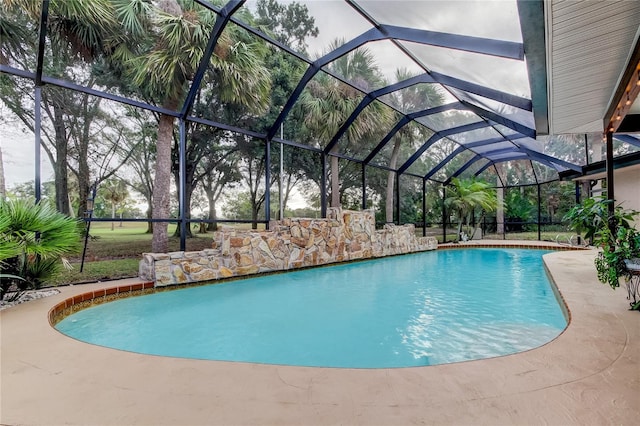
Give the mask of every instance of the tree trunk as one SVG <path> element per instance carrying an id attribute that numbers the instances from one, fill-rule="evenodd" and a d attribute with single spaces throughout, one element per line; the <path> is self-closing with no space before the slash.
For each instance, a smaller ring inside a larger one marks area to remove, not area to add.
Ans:
<path id="1" fill-rule="evenodd" d="M 209 220 L 214 221 L 217 219 L 217 215 L 214 196 L 213 195 L 213 191 L 206 191 L 209 208 L 208 217 Z M 218 227 L 216 222 L 212 222 L 208 224 L 207 231 L 217 231 Z"/>
<path id="2" fill-rule="evenodd" d="M 66 143 L 62 146 L 58 146 L 56 149 L 56 162 L 54 166 L 55 197 L 56 201 L 56 209 L 63 214 L 70 215 L 70 207 L 68 195 L 68 179 L 66 163 L 67 154 Z"/>
<path id="3" fill-rule="evenodd" d="M 153 222 L 149 220 L 151 219 L 152 219 L 152 206 L 151 208 L 152 203 L 151 199 L 147 199 L 148 205 L 148 207 L 146 211 L 146 216 L 149 221 L 147 223 L 147 229 L 145 233 L 148 234 L 152 234 L 153 232 Z"/>
<path id="4" fill-rule="evenodd" d="M 340 198 L 340 193 L 339 170 L 339 158 L 335 156 L 331 156 L 330 162 L 331 172 L 331 198 L 330 207 L 341 207 Z"/>
<path id="5" fill-rule="evenodd" d="M 256 203 L 252 203 L 252 229 L 257 229 L 258 211 L 259 209 Z"/>
<path id="6" fill-rule="evenodd" d="M 112 212 L 111 219 L 112 217 L 111 226 L 111 231 L 114 231 L 115 219 L 115 204 L 116 203 L 112 202 L 111 210 Z"/>
<path id="7" fill-rule="evenodd" d="M 92 104 L 88 95 L 84 94 L 82 97 L 82 115 L 84 119 L 81 128 L 81 135 L 76 135 L 77 158 L 78 164 L 77 173 L 78 185 L 79 189 L 78 217 L 83 217 L 87 207 L 87 201 L 90 189 L 90 173 L 88 161 L 89 157 L 88 153 L 89 149 L 89 144 L 91 140 L 91 124 L 98 113 L 101 99 L 97 98 Z"/>
<path id="8" fill-rule="evenodd" d="M 497 204 L 496 217 L 497 225 L 496 234 L 504 234 L 504 188 L 496 188 L 497 196 Z"/>
<path id="9" fill-rule="evenodd" d="M 217 219 L 217 213 L 215 205 L 215 200 L 210 206 L 210 207 L 208 219 L 212 221 L 216 221 Z M 218 226 L 217 222 L 212 222 L 208 224 L 208 226 L 207 230 L 210 231 L 216 231 L 218 230 Z"/>
<path id="10" fill-rule="evenodd" d="M 174 117 L 164 114 L 160 114 L 157 139 L 156 158 L 153 198 L 153 219 L 168 219 L 170 211 L 170 201 L 171 161 L 171 151 L 173 139 L 173 133 Z M 152 252 L 157 253 L 164 253 L 168 251 L 168 222 L 155 222 L 153 227 L 152 248 Z M 174 109 L 176 102 L 172 102 L 164 106 L 169 109 Z"/>
<path id="11" fill-rule="evenodd" d="M 465 219 L 466 231 L 471 233 L 472 234 L 471 224 L 472 220 L 471 219 L 473 212 L 473 210 L 469 211 L 471 212 L 468 212 Z M 468 233 L 467 235 L 470 237 L 470 236 Z"/>
<path id="12" fill-rule="evenodd" d="M 53 163 L 54 171 L 56 209 L 60 212 L 69 216 L 71 212 L 68 195 L 68 176 L 67 171 L 68 145 L 63 115 L 60 107 L 54 107 L 55 147 L 56 160 L 54 165 Z"/>
<path id="13" fill-rule="evenodd" d="M 2 150 L 0 146 L 0 201 L 5 200 L 6 198 L 6 190 L 4 172 L 3 160 L 2 155 Z"/>

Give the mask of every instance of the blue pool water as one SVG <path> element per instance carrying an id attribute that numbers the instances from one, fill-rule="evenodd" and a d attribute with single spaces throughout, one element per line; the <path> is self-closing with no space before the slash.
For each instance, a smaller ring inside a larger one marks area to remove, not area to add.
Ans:
<path id="1" fill-rule="evenodd" d="M 59 331 L 80 340 L 117 349 L 166 356 L 308 366 L 378 368 L 433 365 L 509 354 L 537 347 L 555 338 L 567 324 L 542 266 L 542 250 L 495 249 L 462 249 L 435 251 L 272 275 L 128 298 L 90 308 L 67 317 L 55 326 Z"/>

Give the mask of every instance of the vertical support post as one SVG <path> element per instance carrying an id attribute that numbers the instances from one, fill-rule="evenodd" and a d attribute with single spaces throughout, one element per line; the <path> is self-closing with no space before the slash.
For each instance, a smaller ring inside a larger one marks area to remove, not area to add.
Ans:
<path id="1" fill-rule="evenodd" d="M 186 123 L 184 119 L 180 117 L 179 122 L 179 186 L 179 222 L 178 226 L 180 227 L 180 251 L 186 251 L 186 235 L 187 231 L 186 214 L 186 153 Z"/>
<path id="2" fill-rule="evenodd" d="M 50 1 L 44 0 L 42 3 L 39 27 L 37 56 L 36 60 L 35 91 L 34 95 L 35 99 L 35 109 L 34 113 L 35 117 L 34 130 L 35 136 L 34 159 L 35 163 L 34 178 L 34 197 L 37 204 L 41 199 L 41 131 L 42 133 L 41 122 L 42 117 L 41 110 L 41 99 L 42 78 L 44 59 L 44 52 L 46 40 L 48 12 Z"/>
<path id="3" fill-rule="evenodd" d="M 269 230 L 270 214 L 270 191 L 271 187 L 270 183 L 271 177 L 271 140 L 267 138 L 265 146 L 265 213 L 266 229 Z"/>
<path id="4" fill-rule="evenodd" d="M 362 180 L 361 184 L 362 186 L 362 209 L 363 211 L 367 209 L 367 194 L 366 187 L 367 183 L 366 174 L 366 165 L 363 161 L 362 166 L 362 176 L 361 174 Z"/>
<path id="5" fill-rule="evenodd" d="M 541 194 L 540 185 L 538 182 L 537 187 L 537 194 L 538 208 L 537 221 L 538 241 L 542 240 L 541 239 Z"/>
<path id="6" fill-rule="evenodd" d="M 422 213 L 423 211 L 422 218 L 422 226 L 423 230 L 422 235 L 424 238 L 426 235 L 426 222 L 427 224 L 426 217 L 426 179 L 423 179 L 422 186 Z"/>
<path id="7" fill-rule="evenodd" d="M 589 158 L 588 141 L 588 137 L 586 133 L 584 135 L 584 139 L 585 157 L 585 161 L 586 165 L 589 165 L 590 163 Z"/>
<path id="8" fill-rule="evenodd" d="M 581 185 L 579 181 L 575 181 L 575 202 L 578 206 L 581 202 Z M 581 237 L 578 233 L 577 238 L 578 244 L 581 244 Z"/>
<path id="9" fill-rule="evenodd" d="M 322 166 L 321 175 L 321 185 L 320 183 L 321 191 L 321 217 L 326 219 L 327 211 L 327 193 L 326 195 L 327 189 L 327 154 L 322 153 L 321 160 L 321 168 Z"/>
<path id="10" fill-rule="evenodd" d="M 85 232 L 84 244 L 82 256 L 80 270 L 82 274 L 84 266 L 89 235 L 90 235 L 90 231 L 91 221 L 93 213 L 96 194 L 97 188 L 97 182 L 96 180 L 90 189 L 90 197 L 87 201 L 87 210 L 85 211 L 85 215 L 88 220 L 86 225 Z"/>
<path id="11" fill-rule="evenodd" d="M 400 197 L 400 173 L 396 172 L 396 187 L 395 200 L 397 216 L 397 222 L 396 220 L 397 225 L 401 225 L 401 218 Z"/>
<path id="12" fill-rule="evenodd" d="M 446 243 L 447 241 L 446 227 L 447 223 L 447 218 L 445 202 L 446 196 L 446 186 L 443 185 L 442 190 L 443 188 L 442 197 L 442 217 L 443 239 L 443 243 Z"/>
<path id="13" fill-rule="evenodd" d="M 35 109 L 34 113 L 35 117 L 34 130 L 35 137 L 34 158 L 35 164 L 34 179 L 35 202 L 38 203 L 41 199 L 41 116 L 42 118 L 41 109 L 41 86 L 35 86 Z"/>
<path id="14" fill-rule="evenodd" d="M 606 165 L 607 187 L 607 198 L 609 201 L 608 209 L 609 221 L 609 227 L 612 234 L 615 235 L 616 231 L 615 224 L 612 219 L 614 214 L 615 208 L 614 177 L 613 150 L 613 133 L 607 130 L 606 137 Z"/>
<path id="15" fill-rule="evenodd" d="M 283 181 L 284 161 L 283 157 L 284 153 L 284 145 L 281 141 L 280 146 L 280 164 L 279 187 L 279 201 L 280 207 L 279 216 L 278 220 L 283 220 L 284 216 L 284 210 L 283 187 Z M 283 123 L 281 123 L 280 134 L 280 139 L 283 140 Z"/>

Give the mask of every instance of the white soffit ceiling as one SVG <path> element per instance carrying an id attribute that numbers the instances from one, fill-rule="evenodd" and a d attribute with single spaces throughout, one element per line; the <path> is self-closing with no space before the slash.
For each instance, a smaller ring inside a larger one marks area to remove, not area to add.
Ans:
<path id="1" fill-rule="evenodd" d="M 603 119 L 610 101 L 624 71 L 638 36 L 640 27 L 640 0 L 590 0 L 586 1 L 566 0 L 555 0 L 545 3 L 545 11 L 547 35 L 547 55 L 550 113 L 550 134 L 569 133 L 603 132 Z"/>

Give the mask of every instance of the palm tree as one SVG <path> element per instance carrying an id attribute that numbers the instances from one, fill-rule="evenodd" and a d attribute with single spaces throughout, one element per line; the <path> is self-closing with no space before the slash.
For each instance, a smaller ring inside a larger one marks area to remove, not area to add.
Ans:
<path id="1" fill-rule="evenodd" d="M 166 109 L 176 110 L 182 102 L 202 58 L 217 15 L 189 0 L 162 0 L 155 2 L 144 0 L 102 0 L 80 1 L 52 0 L 49 9 L 49 33 L 53 44 L 70 48 L 72 53 L 86 59 L 104 58 L 99 67 L 103 84 L 120 86 L 124 91 L 132 91 L 144 99 L 151 99 Z M 269 73 L 250 44 L 238 42 L 239 26 L 222 32 L 210 61 L 209 71 L 221 101 L 238 103 L 253 111 L 261 111 L 266 107 L 270 85 Z M 169 217 L 170 184 L 172 167 L 171 152 L 174 129 L 174 116 L 159 114 L 153 201 L 153 219 L 165 219 Z M 153 252 L 166 252 L 168 244 L 167 222 L 158 222 L 153 228 Z M 5 0 L 6 6 L 28 11 L 32 19 L 38 19 L 42 2 L 34 0 Z M 3 36 L 2 58 L 6 58 L 8 42 Z"/>
<path id="2" fill-rule="evenodd" d="M 129 195 L 125 182 L 119 179 L 109 179 L 101 184 L 100 189 L 102 197 L 111 204 L 112 219 L 115 219 L 116 212 L 116 208 L 124 202 Z M 114 220 L 111 223 L 111 231 L 114 231 Z"/>
<path id="3" fill-rule="evenodd" d="M 463 219 L 468 228 L 472 215 L 478 208 L 483 212 L 488 212 L 495 211 L 498 206 L 496 193 L 486 182 L 477 180 L 473 178 L 467 179 L 463 179 L 453 178 L 451 188 L 445 201 L 446 208 L 455 212 L 458 219 L 458 224 L 457 235 L 459 240 L 461 235 Z"/>
<path id="4" fill-rule="evenodd" d="M 130 1 L 116 1 L 116 12 L 125 33 L 120 40 L 116 37 L 113 43 L 122 42 L 114 47 L 112 59 L 116 60 L 116 66 L 121 66 L 125 75 L 131 76 L 134 84 L 168 110 L 176 110 L 186 93 L 203 56 L 205 47 L 217 16 L 208 10 L 197 7 L 194 1 L 163 0 L 155 4 L 140 0 Z M 270 83 L 268 71 L 248 45 L 235 42 L 233 31 L 224 31 L 218 40 L 214 55 L 211 56 L 209 69 L 218 83 L 216 89 L 221 101 L 241 104 L 253 111 L 260 111 L 266 108 Z M 170 186 L 172 165 L 171 150 L 174 133 L 174 116 L 160 113 L 156 146 L 156 159 L 153 200 L 153 219 L 164 219 L 169 218 Z M 152 251 L 157 252 L 166 252 L 168 248 L 168 222 L 156 222 L 153 227 Z"/>
<path id="5" fill-rule="evenodd" d="M 89 167 L 86 153 L 90 142 L 98 139 L 91 129 L 100 112 L 100 100 L 52 86 L 47 86 L 42 91 L 42 113 L 49 117 L 41 132 L 43 139 L 42 148 L 48 156 L 54 171 L 56 205 L 59 211 L 68 214 L 72 212 L 69 197 L 68 174 L 70 170 L 79 177 L 79 212 L 85 211 L 89 186 Z M 106 41 L 116 23 L 111 0 L 79 1 L 51 0 L 48 7 L 47 44 L 53 55 L 45 55 L 44 73 L 66 78 L 91 88 L 96 80 L 89 75 L 87 63 L 105 54 Z M 37 0 L 4 0 L 0 5 L 0 61 L 20 68 L 29 69 L 34 66 L 39 18 L 44 2 Z M 25 95 L 30 90 L 22 84 L 11 84 L 11 90 L 4 93 L 3 100 L 16 115 L 29 127 L 35 131 L 32 95 Z M 76 145 L 75 150 L 72 144 L 73 140 Z"/>
<path id="6" fill-rule="evenodd" d="M 406 114 L 417 111 L 437 106 L 443 103 L 443 96 L 435 89 L 434 85 L 428 84 L 422 84 L 409 87 L 394 93 L 393 102 L 400 110 Z M 413 147 L 417 143 L 423 143 L 425 136 L 425 127 L 417 125 L 413 123 L 409 123 L 401 129 L 394 138 L 392 153 L 389 160 L 389 169 L 396 169 L 401 146 L 409 145 Z M 393 222 L 393 196 L 396 172 L 388 171 L 385 204 L 385 210 L 386 222 L 390 223 Z M 406 80 L 414 76 L 405 68 L 396 69 L 395 77 L 398 82 Z"/>
<path id="7" fill-rule="evenodd" d="M 20 291 L 29 288 L 37 288 L 59 268 L 61 256 L 76 252 L 79 247 L 79 234 L 77 221 L 58 212 L 46 203 L 35 204 L 24 200 L 6 201 L 0 201 L 0 260 L 3 264 L 2 271 L 4 276 L 0 281 L 0 300 L 14 284 Z M 13 278 L 7 278 L 5 274 L 13 275 Z"/>
<path id="8" fill-rule="evenodd" d="M 312 131 L 318 141 L 329 141 L 351 114 L 359 103 L 363 95 L 361 92 L 324 73 L 322 73 L 309 83 L 307 88 L 300 96 L 306 126 Z M 329 69 L 364 90 L 369 91 L 381 83 L 382 78 L 371 53 L 367 48 L 359 48 L 341 57 L 328 65 Z M 362 142 L 365 137 L 386 124 L 390 118 L 388 111 L 380 103 L 374 102 L 365 109 L 347 130 L 346 137 L 349 142 L 357 141 Z M 340 206 L 340 192 L 339 165 L 338 157 L 334 155 L 330 159 L 331 193 L 330 206 L 335 207 Z M 332 51 L 344 44 L 344 40 L 335 40 L 330 45 L 327 51 Z M 337 152 L 338 144 L 329 153 Z"/>

